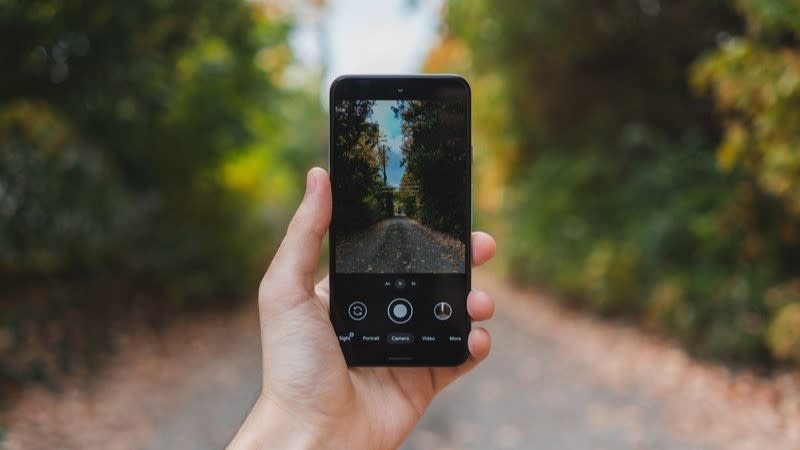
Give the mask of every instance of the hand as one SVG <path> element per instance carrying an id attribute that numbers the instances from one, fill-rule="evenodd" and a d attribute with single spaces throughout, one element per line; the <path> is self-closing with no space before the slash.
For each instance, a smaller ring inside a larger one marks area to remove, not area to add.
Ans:
<path id="1" fill-rule="evenodd" d="M 316 167 L 308 172 L 305 196 L 289 226 L 285 237 L 260 285 L 259 300 L 263 366 L 262 393 L 229 448 L 233 449 L 256 448 L 292 448 L 379 449 L 397 448 L 410 433 L 436 394 L 487 356 L 490 349 L 490 336 L 484 328 L 473 327 L 468 339 L 470 358 L 462 366 L 441 368 L 347 368 L 328 315 L 329 293 L 327 276 L 315 286 L 314 279 L 323 239 L 331 218 L 331 187 L 327 172 Z M 474 321 L 488 320 L 493 314 L 493 301 L 486 293 L 473 288 L 467 299 L 467 310 Z M 493 257 L 495 250 L 494 238 L 484 233 L 472 233 L 473 265 L 478 266 Z"/>

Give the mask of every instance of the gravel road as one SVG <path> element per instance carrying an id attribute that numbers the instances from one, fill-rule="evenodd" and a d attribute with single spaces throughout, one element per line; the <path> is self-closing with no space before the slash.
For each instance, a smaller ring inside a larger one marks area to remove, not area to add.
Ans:
<path id="1" fill-rule="evenodd" d="M 723 367 L 694 361 L 675 347 L 624 324 L 607 322 L 566 310 L 541 295 L 511 287 L 504 280 L 477 272 L 474 283 L 497 297 L 497 317 L 487 324 L 493 339 L 492 355 L 484 364 L 445 390 L 433 403 L 402 450 L 454 449 L 673 450 L 795 450 L 800 448 L 800 384 L 791 373 L 784 378 L 766 379 L 747 372 L 735 373 Z M 10 450 L 49 448 L 74 449 L 221 449 L 232 436 L 259 391 L 260 363 L 257 322 L 254 307 L 227 318 L 212 316 L 212 322 L 180 324 L 157 341 L 134 339 L 103 375 L 88 388 L 77 383 L 61 392 L 34 390 L 22 396 L 14 410 L 0 419 L 9 433 L 0 447 Z"/>
<path id="2" fill-rule="evenodd" d="M 488 363 L 479 367 L 462 382 L 454 384 L 434 403 L 402 450 L 460 449 L 595 450 L 651 449 L 668 450 L 697 450 L 706 448 L 670 428 L 663 400 L 649 397 L 637 388 L 622 390 L 611 389 L 592 377 L 579 362 L 565 358 L 557 349 L 556 343 L 544 336 L 534 336 L 513 324 L 506 315 L 502 315 L 490 327 L 494 344 L 493 353 Z"/>
<path id="3" fill-rule="evenodd" d="M 552 334 L 554 324 L 542 323 L 538 329 L 533 322 L 526 326 L 519 319 L 525 316 L 517 309 L 531 306 L 528 298 L 517 302 L 501 297 L 495 319 L 487 325 L 493 335 L 493 350 L 490 359 L 472 373 L 450 387 L 436 400 L 402 449 L 407 450 L 486 449 L 637 450 L 690 450 L 722 447 L 703 446 L 698 439 L 692 440 L 674 427 L 669 416 L 670 407 L 666 397 L 645 391 L 635 380 L 623 380 L 623 387 L 610 385 L 586 366 L 586 361 L 569 353 L 560 340 L 565 337 Z M 257 391 L 258 346 L 248 345 L 216 361 L 211 361 L 197 370 L 183 388 L 191 392 L 181 396 L 185 401 L 159 422 L 147 450 L 176 449 L 213 449 L 222 447 L 249 407 Z M 207 381 L 225 379 L 225 385 Z M 219 372 L 227 372 L 228 376 L 220 377 Z"/>
<path id="4" fill-rule="evenodd" d="M 408 217 L 399 216 L 385 219 L 360 232 L 347 235 L 337 236 L 336 266 L 339 271 L 345 273 L 451 273 L 463 271 L 465 250 L 463 242 L 431 229 Z"/>

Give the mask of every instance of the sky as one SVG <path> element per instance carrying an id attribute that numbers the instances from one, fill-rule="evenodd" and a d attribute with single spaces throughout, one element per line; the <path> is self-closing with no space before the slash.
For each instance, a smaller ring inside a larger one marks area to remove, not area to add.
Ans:
<path id="1" fill-rule="evenodd" d="M 347 74 L 398 74 L 417 73 L 431 48 L 437 43 L 443 0 L 328 0 L 321 13 L 298 0 L 297 26 L 290 36 L 290 44 L 301 65 L 311 69 L 328 66 L 323 78 L 320 95 L 321 100 L 327 109 L 329 85 L 337 76 Z M 401 119 L 396 119 L 390 108 L 394 101 L 377 101 L 373 113 L 373 121 L 378 123 L 390 149 L 387 171 L 387 181 L 390 186 L 399 187 L 404 170 L 400 165 L 402 158 L 400 147 L 402 142 Z"/>
<path id="2" fill-rule="evenodd" d="M 328 0 L 320 17 L 312 9 L 299 14 L 297 27 L 290 37 L 292 48 L 302 64 L 308 67 L 318 67 L 326 60 L 327 72 L 322 83 L 322 96 L 327 104 L 327 92 L 332 80 L 342 74 L 401 74 L 418 72 L 427 54 L 437 41 L 442 0 Z"/>
<path id="3" fill-rule="evenodd" d="M 402 120 L 398 117 L 396 118 L 391 108 L 397 102 L 390 100 L 381 100 L 376 101 L 370 121 L 378 123 L 381 134 L 386 140 L 387 145 L 389 148 L 389 155 L 387 167 L 387 185 L 394 187 L 399 187 L 404 171 L 404 167 L 401 167 L 402 157 L 401 149 L 402 141 Z"/>

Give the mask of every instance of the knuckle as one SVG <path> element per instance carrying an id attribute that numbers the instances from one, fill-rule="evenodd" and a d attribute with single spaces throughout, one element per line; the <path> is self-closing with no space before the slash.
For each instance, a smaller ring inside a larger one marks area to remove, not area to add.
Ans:
<path id="1" fill-rule="evenodd" d="M 297 299 L 309 297 L 309 290 L 302 284 L 298 278 L 291 273 L 283 272 L 270 268 L 262 279 L 259 285 L 258 296 L 260 306 L 267 306 L 279 302 L 283 303 L 292 301 Z"/>

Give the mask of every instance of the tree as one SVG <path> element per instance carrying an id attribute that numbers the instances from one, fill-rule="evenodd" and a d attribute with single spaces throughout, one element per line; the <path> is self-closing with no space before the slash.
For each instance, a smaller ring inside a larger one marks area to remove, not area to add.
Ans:
<path id="1" fill-rule="evenodd" d="M 404 140 L 401 149 L 407 176 L 403 178 L 408 181 L 414 180 L 417 186 L 416 192 L 417 200 L 411 216 L 430 227 L 460 237 L 465 232 L 463 212 L 467 210 L 467 197 L 468 144 L 463 135 L 450 133 L 441 133 L 442 129 L 465 129 L 467 119 L 465 110 L 458 104 L 441 101 L 410 100 L 399 102 L 397 110 L 403 120 L 403 128 Z"/>
<path id="2" fill-rule="evenodd" d="M 282 134 L 286 98 L 296 96 L 276 84 L 290 59 L 287 18 L 264 4 L 239 0 L 177 1 L 62 0 L 0 2 L 0 57 L 4 63 L 0 76 L 0 283 L 3 287 L 0 329 L 11 330 L 20 350 L 0 357 L 0 391 L 7 376 L 42 377 L 52 368 L 68 369 L 74 362 L 94 360 L 114 345 L 114 328 L 129 317 L 148 318 L 159 324 L 206 304 L 229 304 L 244 297 L 278 235 L 270 226 L 276 221 L 282 229 L 286 212 L 272 205 L 268 214 L 256 214 L 246 188 L 228 167 L 230 161 L 255 152 L 282 162 L 291 144 L 270 137 Z M 267 186 L 277 191 L 282 180 L 295 185 L 295 172 L 286 164 L 258 175 L 274 181 Z M 40 342 L 44 348 L 28 349 L 32 342 Z"/>
<path id="3" fill-rule="evenodd" d="M 403 174 L 397 196 L 399 209 L 406 216 L 414 218 L 418 218 L 418 212 L 420 203 L 420 199 L 418 193 L 418 185 L 412 174 L 407 171 Z"/>
<path id="4" fill-rule="evenodd" d="M 740 189 L 761 200 L 742 205 L 736 218 L 739 227 L 744 230 L 744 242 L 750 242 L 749 257 L 770 268 L 774 275 L 773 286 L 764 294 L 769 325 L 766 343 L 774 357 L 800 362 L 800 338 L 795 325 L 800 318 L 800 311 L 797 307 L 800 258 L 800 131 L 800 11 L 797 2 L 785 0 L 740 0 L 733 2 L 747 21 L 746 35 L 726 39 L 719 48 L 709 52 L 693 66 L 692 79 L 699 92 L 711 92 L 723 119 L 724 136 L 716 151 L 717 166 L 725 173 L 745 173 L 747 178 Z M 767 210 L 762 204 L 770 202 L 773 206 Z"/>
<path id="5" fill-rule="evenodd" d="M 741 28 L 741 20 L 723 0 L 682 0 L 666 2 L 642 2 L 638 0 L 603 0 L 588 2 L 577 0 L 546 0 L 533 3 L 525 0 L 458 0 L 448 3 L 446 23 L 448 32 L 462 40 L 471 50 L 472 66 L 479 70 L 499 74 L 506 85 L 514 127 L 524 145 L 514 165 L 522 169 L 536 157 L 537 150 L 552 144 L 561 152 L 613 151 L 626 126 L 639 124 L 662 133 L 676 136 L 693 127 L 714 134 L 716 125 L 711 119 L 709 102 L 694 96 L 686 77 L 686 69 L 704 50 L 715 47 L 717 36 L 734 33 Z"/>
<path id="6" fill-rule="evenodd" d="M 668 2 L 547 0 L 532 2 L 517 0 L 449 1 L 443 47 L 433 54 L 439 58 L 462 54 L 462 64 L 490 88 L 493 96 L 475 103 L 502 104 L 494 109 L 505 114 L 474 122 L 476 128 L 496 127 L 477 135 L 496 139 L 483 142 L 484 159 L 501 154 L 499 165 L 509 184 L 501 213 L 515 244 L 506 250 L 515 278 L 547 284 L 601 313 L 632 315 L 675 335 L 693 351 L 714 357 L 766 361 L 774 355 L 790 358 L 800 346 L 787 330 L 797 319 L 797 308 L 791 308 L 800 252 L 798 219 L 797 96 L 797 6 L 790 0 L 680 0 Z M 492 148 L 508 129 L 513 136 L 511 152 L 506 141 Z M 715 99 L 697 94 L 698 88 L 713 92 Z"/>
<path id="7" fill-rule="evenodd" d="M 252 144 L 261 124 L 278 124 L 272 109 L 279 94 L 271 79 L 287 62 L 258 63 L 259 56 L 285 48 L 287 22 L 266 17 L 261 7 L 236 0 L 213 0 L 200 4 L 186 0 L 167 3 L 147 0 L 132 5 L 121 1 L 54 0 L 43 2 L 9 1 L 0 6 L 0 53 L 6 68 L 0 76 L 0 179 L 13 181 L 10 195 L 3 200 L 16 206 L 0 217 L 0 266 L 5 270 L 45 273 L 97 270 L 112 264 L 119 271 L 149 272 L 161 276 L 178 271 L 195 278 L 205 269 L 232 280 L 244 272 L 240 262 L 251 261 L 242 252 L 237 231 L 247 219 L 242 215 L 241 200 L 223 185 L 215 174 L 224 159 Z"/>
<path id="8" fill-rule="evenodd" d="M 380 152 L 381 138 L 378 124 L 369 121 L 375 102 L 371 100 L 343 100 L 333 107 L 337 125 L 334 131 L 334 153 L 336 172 L 334 179 L 334 188 L 337 197 L 335 215 L 337 225 L 342 233 L 367 226 L 385 216 L 383 191 L 385 186 L 380 177 L 381 169 Z"/>

